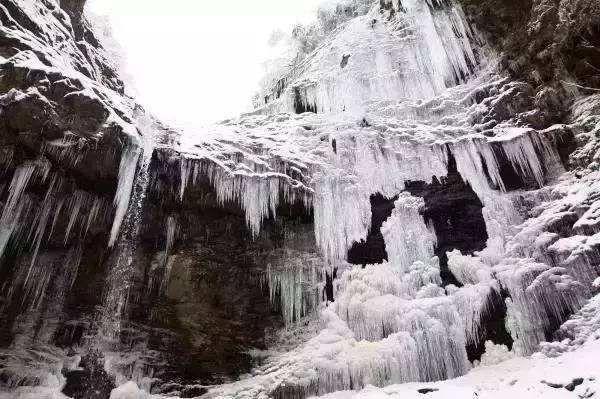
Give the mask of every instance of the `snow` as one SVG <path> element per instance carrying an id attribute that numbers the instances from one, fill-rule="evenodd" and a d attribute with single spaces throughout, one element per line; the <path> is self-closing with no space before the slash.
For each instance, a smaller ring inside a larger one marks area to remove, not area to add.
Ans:
<path id="1" fill-rule="evenodd" d="M 130 381 L 112 390 L 111 394 L 109 399 L 149 399 L 150 395 L 140 389 L 136 383 L 132 381 Z"/>
<path id="2" fill-rule="evenodd" d="M 594 397 L 599 390 L 597 359 L 600 354 L 600 341 L 591 340 L 575 351 L 553 359 L 538 355 L 527 358 L 514 358 L 495 365 L 483 365 L 472 370 L 469 374 L 456 379 L 435 383 L 420 383 L 393 385 L 383 388 L 368 387 L 360 391 L 348 391 L 329 394 L 319 397 L 329 399 L 374 399 L 394 397 L 409 398 L 471 398 L 498 399 L 510 397 L 523 398 L 571 398 L 577 396 L 584 398 Z M 569 390 L 564 387 L 573 382 L 582 382 Z M 417 391 L 421 389 L 433 390 L 425 396 Z"/>

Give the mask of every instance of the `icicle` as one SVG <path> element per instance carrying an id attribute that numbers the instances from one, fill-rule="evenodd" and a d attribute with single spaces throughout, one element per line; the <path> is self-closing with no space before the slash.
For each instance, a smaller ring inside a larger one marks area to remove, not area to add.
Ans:
<path id="1" fill-rule="evenodd" d="M 338 153 L 334 159 L 334 167 L 316 176 L 314 208 L 315 214 L 315 234 L 319 247 L 328 260 L 335 262 L 346 258 L 347 252 L 353 243 L 365 238 L 371 223 L 371 207 L 369 197 L 376 192 L 392 198 L 405 189 L 405 182 L 421 180 L 430 183 L 435 175 L 439 177 L 447 175 L 446 154 L 436 146 L 420 145 L 409 143 L 400 139 L 386 139 L 379 136 L 365 133 L 360 135 L 345 135 L 337 137 Z"/>
<path id="2" fill-rule="evenodd" d="M 122 156 L 118 188 L 115 198 L 116 214 L 111 233 L 111 246 L 116 243 L 105 287 L 103 306 L 100 316 L 98 336 L 95 338 L 113 340 L 117 338 L 121 327 L 121 318 L 127 305 L 133 271 L 132 265 L 140 229 L 142 211 L 149 181 L 149 168 L 153 153 L 154 145 L 153 141 L 152 120 L 144 114 L 137 119 L 137 124 L 141 130 L 144 147 L 126 147 Z M 138 162 L 140 166 L 138 172 L 137 168 Z"/>
<path id="3" fill-rule="evenodd" d="M 539 343 L 545 340 L 546 329 L 553 320 L 562 321 L 565 314 L 571 314 L 583 306 L 589 294 L 588 290 L 569 276 L 564 268 L 552 267 L 535 261 L 531 259 L 507 259 L 500 265 L 496 267 L 496 274 L 503 287 L 509 291 L 510 298 L 507 302 L 508 313 L 507 328 L 515 340 L 515 350 L 522 355 L 528 355 L 537 350 Z"/>
<path id="4" fill-rule="evenodd" d="M 491 309 L 492 298 L 500 296 L 498 284 L 494 279 L 476 284 L 468 284 L 460 288 L 452 286 L 447 287 L 448 294 L 451 295 L 454 304 L 462 320 L 462 324 L 464 327 L 466 342 L 468 344 L 475 344 L 481 340 L 485 327 L 480 324 L 484 316 L 490 314 L 493 309 Z"/>
<path id="5" fill-rule="evenodd" d="M 17 168 L 14 173 L 9 189 L 9 193 L 0 220 L 0 258 L 1 258 L 12 235 L 14 230 L 18 225 L 23 208 L 24 203 L 21 199 L 30 180 L 36 170 L 36 164 L 25 164 Z"/>
<path id="6" fill-rule="evenodd" d="M 88 213 L 87 223 L 86 223 L 84 235 L 85 237 L 89 231 L 90 228 L 92 223 L 94 222 L 98 215 L 100 211 L 104 206 L 104 200 L 98 197 L 94 197 L 93 202 L 91 208 Z"/>
<path id="7" fill-rule="evenodd" d="M 447 252 L 448 262 L 448 267 L 452 273 L 461 284 L 477 284 L 483 282 L 488 282 L 493 280 L 491 268 L 483 263 L 480 258 L 469 255 L 462 255 L 459 250 L 455 250 Z"/>
<path id="8" fill-rule="evenodd" d="M 183 201 L 183 199 L 188 181 L 189 181 L 190 163 L 192 163 L 192 161 L 185 159 L 182 158 L 180 164 L 181 171 L 180 172 L 180 200 Z"/>
<path id="9" fill-rule="evenodd" d="M 171 265 L 169 261 L 169 256 L 175 241 L 175 237 L 177 232 L 177 220 L 172 216 L 167 217 L 166 238 L 166 243 L 163 264 L 164 271 L 164 275 L 161 282 L 161 291 L 163 291 L 168 284 L 170 278 L 171 270 Z"/>
<path id="10" fill-rule="evenodd" d="M 541 137 L 539 133 L 531 129 L 519 128 L 513 128 L 509 130 L 504 128 L 505 133 L 497 138 L 490 140 L 501 144 L 503 149 L 514 169 L 522 178 L 533 177 L 540 188 L 544 185 L 545 181 L 544 171 L 545 165 L 555 163 L 556 151 L 549 142 Z"/>
<path id="11" fill-rule="evenodd" d="M 322 260 L 316 256 L 297 251 L 287 249 L 272 255 L 277 259 L 268 265 L 267 276 L 271 303 L 281 310 L 284 321 L 288 326 L 299 321 L 316 309 L 320 301 L 320 283 L 322 279 L 318 272 L 322 267 Z"/>
<path id="12" fill-rule="evenodd" d="M 392 13 L 375 5 L 369 14 L 352 19 L 322 43 L 317 50 L 299 63 L 292 61 L 290 71 L 284 74 L 284 80 L 289 83 L 282 99 L 275 101 L 271 108 L 279 109 L 283 106 L 294 111 L 314 110 L 320 113 L 334 112 L 361 113 L 367 101 L 409 99 L 428 99 L 463 80 L 473 72 L 477 64 L 471 41 L 474 36 L 459 5 L 452 1 L 444 7 L 432 7 L 424 0 L 406 0 Z M 351 56 L 345 66 L 340 69 L 340 60 L 346 59 Z M 273 93 L 265 93 L 269 99 L 276 97 Z"/>
<path id="13" fill-rule="evenodd" d="M 24 286 L 27 286 L 31 273 L 35 266 L 39 249 L 45 233 L 51 211 L 54 204 L 54 193 L 56 181 L 56 176 L 50 184 L 45 196 L 38 214 L 33 225 L 35 228 L 35 234 L 32 240 L 34 248 L 32 257 L 27 274 L 23 282 Z"/>
<path id="14" fill-rule="evenodd" d="M 77 219 L 78 218 L 82 208 L 85 194 L 82 192 L 78 191 L 75 192 L 72 200 L 69 219 L 67 227 L 65 233 L 64 243 L 67 244 L 69 240 L 71 231 L 75 224 Z"/>
<path id="15" fill-rule="evenodd" d="M 114 200 L 115 210 L 115 216 L 111 231 L 109 243 L 109 248 L 114 245 L 119 233 L 123 220 L 125 217 L 129 204 L 135 180 L 137 167 L 141 151 L 139 147 L 135 145 L 131 145 L 124 148 L 121 157 L 119 172 L 119 180 Z"/>

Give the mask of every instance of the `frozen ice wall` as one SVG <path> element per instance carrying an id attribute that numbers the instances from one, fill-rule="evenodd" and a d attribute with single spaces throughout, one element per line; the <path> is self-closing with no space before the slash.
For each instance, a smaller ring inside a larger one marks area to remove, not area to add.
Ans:
<path id="1" fill-rule="evenodd" d="M 434 2 L 422 0 L 372 2 L 371 10 L 365 15 L 350 19 L 327 36 L 314 52 L 300 62 L 294 63 L 286 76 L 276 82 L 274 87 L 268 89 L 282 94 L 275 107 L 284 111 L 349 112 L 359 114 L 364 111 L 365 101 L 409 99 L 430 99 L 447 88 L 464 81 L 475 69 L 478 62 L 473 49 L 474 34 L 469 26 L 459 5 L 454 2 Z M 288 82 L 287 87 L 283 91 L 282 82 Z M 264 97 L 269 99 L 274 96 L 270 94 Z"/>

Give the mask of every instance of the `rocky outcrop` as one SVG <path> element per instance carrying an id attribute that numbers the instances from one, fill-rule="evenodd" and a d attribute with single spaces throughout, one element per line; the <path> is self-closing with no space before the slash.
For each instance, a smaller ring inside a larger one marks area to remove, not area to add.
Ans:
<path id="1" fill-rule="evenodd" d="M 600 87 L 600 56 L 599 49 L 600 7 L 595 0 L 542 0 L 512 1 L 490 0 L 460 0 L 475 25 L 497 49 L 505 53 L 504 64 L 505 69 L 517 77 L 523 77 L 539 87 L 552 86 L 559 89 L 562 97 L 566 100 L 569 94 L 580 90 L 587 95 L 594 91 L 581 86 L 596 88 Z M 540 89 L 540 94 L 546 89 Z"/>

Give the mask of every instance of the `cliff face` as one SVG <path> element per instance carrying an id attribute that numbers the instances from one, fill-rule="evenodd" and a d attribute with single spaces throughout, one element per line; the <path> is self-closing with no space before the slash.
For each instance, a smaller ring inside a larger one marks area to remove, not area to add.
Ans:
<path id="1" fill-rule="evenodd" d="M 296 51 L 293 61 L 268 79 L 255 111 L 192 135 L 166 128 L 126 95 L 114 63 L 83 13 L 83 0 L 3 1 L 0 5 L 0 359 L 0 397 L 130 398 L 152 395 L 172 397 L 293 398 L 409 382 L 430 382 L 457 377 L 495 356 L 526 355 L 541 350 L 550 357 L 581 349 L 583 336 L 592 336 L 598 291 L 597 277 L 600 273 L 598 201 L 600 98 L 592 93 L 597 84 L 597 3 L 587 0 L 514 2 L 462 0 L 347 1 L 320 10 L 317 25 L 295 29 Z"/>
<path id="2" fill-rule="evenodd" d="M 487 39 L 497 49 L 505 54 L 504 68 L 515 76 L 525 78 L 537 85 L 550 85 L 563 88 L 567 92 L 577 91 L 575 84 L 593 88 L 600 84 L 599 75 L 600 60 L 598 51 L 599 7 L 597 2 L 588 0 L 568 1 L 540 0 L 522 1 L 461 0 L 466 12 L 477 27 L 485 34 Z M 584 93 L 591 94 L 592 90 L 579 87 Z"/>

